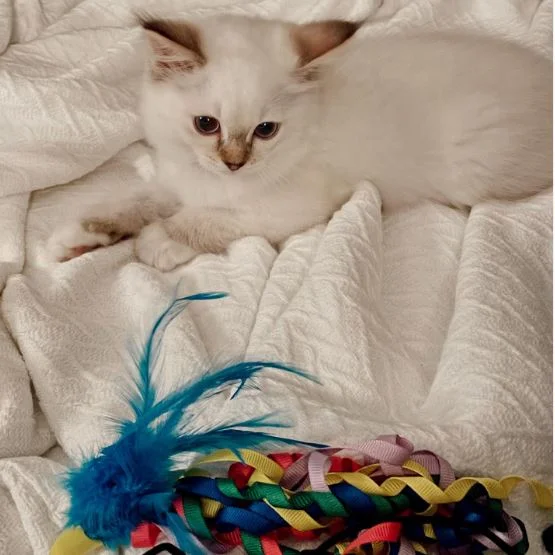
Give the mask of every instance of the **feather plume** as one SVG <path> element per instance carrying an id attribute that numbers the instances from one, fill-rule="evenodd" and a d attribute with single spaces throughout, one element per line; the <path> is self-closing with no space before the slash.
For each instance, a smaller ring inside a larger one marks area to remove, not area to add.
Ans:
<path id="1" fill-rule="evenodd" d="M 226 293 L 215 292 L 194 295 L 178 298 L 159 316 L 153 325 L 150 333 L 140 355 L 136 357 L 137 374 L 134 383 L 136 390 L 135 395 L 128 401 L 137 419 L 147 413 L 154 403 L 155 393 L 152 382 L 152 370 L 158 361 L 163 333 L 169 325 L 186 307 L 191 301 L 220 299 L 226 297 Z M 122 422 L 123 427 L 133 422 Z M 141 351 L 139 348 L 134 351 Z"/>
<path id="2" fill-rule="evenodd" d="M 68 526 L 80 526 L 89 538 L 99 540 L 110 548 L 129 545 L 131 533 L 141 522 L 151 522 L 169 528 L 177 539 L 180 548 L 194 555 L 202 553 L 203 549 L 190 533 L 184 522 L 172 509 L 174 475 L 172 471 L 175 456 L 188 452 L 203 453 L 225 447 L 237 453 L 242 448 L 255 448 L 263 444 L 300 444 L 318 448 L 322 445 L 300 442 L 266 433 L 263 428 L 283 428 L 288 427 L 271 414 L 240 421 L 224 423 L 205 429 L 193 429 L 190 422 L 192 408 L 199 399 L 209 398 L 224 387 L 239 382 L 238 391 L 252 378 L 265 369 L 281 370 L 307 379 L 314 379 L 305 372 L 280 363 L 259 361 L 238 363 L 203 375 L 159 400 L 151 372 L 159 360 L 164 330 L 191 301 L 224 298 L 224 293 L 205 293 L 176 299 L 155 322 L 144 346 L 135 360 L 137 368 L 133 392 L 129 402 L 134 417 L 119 422 L 120 438 L 113 444 L 104 448 L 98 455 L 87 460 L 80 467 L 69 472 L 64 482 L 72 498 L 68 515 Z"/>

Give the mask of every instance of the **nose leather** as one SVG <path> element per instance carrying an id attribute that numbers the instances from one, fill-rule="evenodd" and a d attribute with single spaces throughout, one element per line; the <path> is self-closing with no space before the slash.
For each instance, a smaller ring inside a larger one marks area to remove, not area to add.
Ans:
<path id="1" fill-rule="evenodd" d="M 224 162 L 228 168 L 232 171 L 235 171 L 241 168 L 245 163 L 244 161 L 239 163 L 236 163 L 224 161 Z"/>

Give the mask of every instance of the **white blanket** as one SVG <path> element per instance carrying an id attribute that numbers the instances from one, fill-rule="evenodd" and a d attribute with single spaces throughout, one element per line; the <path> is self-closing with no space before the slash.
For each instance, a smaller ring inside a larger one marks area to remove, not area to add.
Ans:
<path id="1" fill-rule="evenodd" d="M 125 192 L 142 185 L 133 165 L 147 154 L 140 138 L 136 101 L 141 62 L 134 52 L 140 36 L 126 3 L 109 0 L 0 0 L 0 173 L 0 288 L 3 292 L 0 335 L 0 555 L 45 554 L 63 523 L 67 499 L 57 482 L 68 456 L 75 460 L 114 439 L 105 416 L 125 413 L 121 395 L 128 381 L 126 340 L 137 337 L 175 294 L 212 290 L 229 291 L 229 299 L 194 305 L 171 327 L 166 338 L 166 364 L 158 380 L 167 389 L 216 364 L 239 358 L 270 358 L 292 363 L 316 374 L 323 386 L 271 372 L 259 381 L 260 390 L 245 391 L 238 400 L 211 399 L 200 418 L 213 422 L 235 412 L 252 415 L 278 409 L 295 425 L 288 435 L 337 444 L 394 432 L 405 435 L 419 447 L 435 450 L 452 462 L 458 472 L 499 476 L 513 472 L 551 481 L 552 263 L 552 191 L 522 202 L 482 204 L 468 215 L 445 207 L 424 205 L 382 221 L 378 193 L 370 183 L 363 187 L 326 227 L 293 238 L 279 255 L 263 240 L 249 237 L 234 244 L 226 256 L 204 256 L 168 275 L 134 262 L 130 241 L 97 251 L 65 264 L 44 267 L 40 258 L 42 243 L 69 212 L 112 191 Z M 517 41 L 550 57 L 552 1 L 546 0 L 386 0 L 381 7 L 368 0 L 259 0 L 165 0 L 187 14 L 220 10 L 273 15 L 302 20 L 323 17 L 373 17 L 375 32 L 400 32 L 411 25 L 472 29 Z M 532 555 L 541 553 L 538 533 L 551 516 L 532 509 L 526 494 L 512 507 L 529 525 Z"/>

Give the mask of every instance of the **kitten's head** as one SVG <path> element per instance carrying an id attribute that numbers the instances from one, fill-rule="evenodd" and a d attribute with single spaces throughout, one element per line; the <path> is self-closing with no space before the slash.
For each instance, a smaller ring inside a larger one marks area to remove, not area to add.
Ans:
<path id="1" fill-rule="evenodd" d="M 143 100 L 143 114 L 147 136 L 157 149 L 171 149 L 172 156 L 181 156 L 214 174 L 243 176 L 251 172 L 280 174 L 305 152 L 310 131 L 317 127 L 318 112 L 316 95 L 321 77 L 319 70 L 320 57 L 347 40 L 357 29 L 357 24 L 341 21 L 326 21 L 302 25 L 244 17 L 220 16 L 203 19 L 195 23 L 145 18 L 141 23 L 147 35 L 149 48 L 148 67 Z"/>

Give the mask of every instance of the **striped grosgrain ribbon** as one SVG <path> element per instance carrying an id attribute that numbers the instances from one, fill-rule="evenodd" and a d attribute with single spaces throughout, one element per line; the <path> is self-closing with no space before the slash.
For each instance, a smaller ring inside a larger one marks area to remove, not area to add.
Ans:
<path id="1" fill-rule="evenodd" d="M 222 553 L 241 545 L 248 555 L 295 555 L 300 551 L 289 547 L 292 543 L 317 542 L 317 553 L 335 552 L 340 555 L 357 551 L 364 546 L 372 553 L 406 555 L 420 553 L 481 553 L 490 549 L 512 554 L 526 553 L 528 545 L 525 529 L 521 522 L 504 512 L 501 502 L 521 483 L 528 484 L 539 507 L 552 507 L 552 490 L 539 482 L 512 475 L 502 479 L 467 477 L 456 479 L 448 462 L 429 451 L 413 451 L 411 443 L 397 436 L 385 436 L 350 449 L 319 449 L 306 454 L 280 453 L 267 456 L 254 451 L 242 450 L 239 454 L 226 450 L 216 452 L 197 461 L 197 467 L 186 471 L 175 487 L 177 498 L 175 509 L 184 519 L 192 532 L 210 551 Z M 133 546 L 150 547 L 157 541 L 160 531 L 155 525 L 144 524 L 133 533 Z M 212 477 L 206 470 L 206 466 L 227 464 L 227 477 Z"/>

